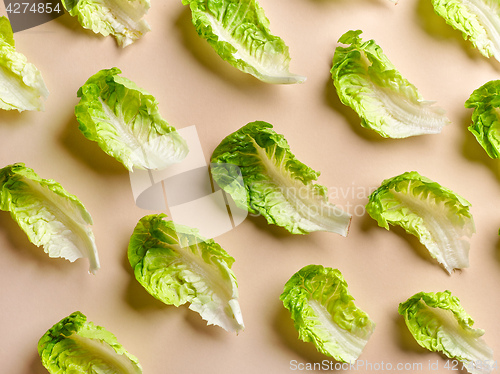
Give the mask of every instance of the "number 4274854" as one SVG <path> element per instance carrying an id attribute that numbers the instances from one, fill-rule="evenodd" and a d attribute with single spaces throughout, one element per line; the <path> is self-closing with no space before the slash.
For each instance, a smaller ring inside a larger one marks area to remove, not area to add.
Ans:
<path id="1" fill-rule="evenodd" d="M 461 362 L 457 360 L 448 360 L 444 366 L 445 369 L 452 370 L 468 370 L 472 369 L 481 370 L 487 370 L 491 371 L 499 368 L 497 361 L 492 360 L 478 361 Z"/>
<path id="2" fill-rule="evenodd" d="M 11 13 L 17 14 L 36 13 L 61 13 L 62 10 L 59 2 L 54 5 L 50 3 L 40 2 L 42 3 L 15 3 L 9 3 L 6 8 L 6 12 L 10 14 Z"/>

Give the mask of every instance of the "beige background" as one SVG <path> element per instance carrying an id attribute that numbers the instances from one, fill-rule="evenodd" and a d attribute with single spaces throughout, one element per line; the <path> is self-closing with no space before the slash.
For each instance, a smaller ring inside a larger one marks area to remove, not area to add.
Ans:
<path id="1" fill-rule="evenodd" d="M 291 319 L 278 298 L 289 277 L 306 264 L 320 264 L 341 269 L 358 304 L 378 324 L 360 359 L 373 364 L 422 363 L 425 372 L 448 373 L 443 356 L 421 349 L 411 337 L 397 311 L 398 304 L 417 292 L 451 290 L 480 328 L 486 329 L 485 339 L 499 358 L 500 254 L 498 231 L 500 224 L 500 174 L 497 161 L 490 160 L 466 128 L 472 112 L 462 106 L 474 89 L 498 76 L 500 65 L 484 58 L 433 13 L 429 0 L 402 0 L 397 6 L 385 0 L 259 0 L 271 22 L 272 31 L 283 38 L 291 50 L 291 71 L 308 76 L 305 85 L 270 86 L 238 71 L 224 62 L 198 37 L 191 24 L 189 9 L 177 1 L 154 1 L 147 18 L 153 30 L 137 43 L 121 50 L 112 38 L 102 38 L 82 29 L 68 14 L 50 23 L 15 34 L 17 48 L 41 70 L 50 92 L 45 112 L 30 113 L 0 112 L 1 166 L 23 161 L 43 178 L 53 178 L 82 200 L 92 215 L 102 268 L 95 277 L 87 274 L 88 261 L 69 262 L 50 258 L 29 242 L 7 213 L 0 212 L 0 352 L 1 372 L 10 374 L 45 373 L 36 351 L 37 341 L 50 326 L 77 309 L 86 314 L 90 320 L 111 330 L 129 351 L 138 357 L 146 374 L 290 373 L 290 362 L 320 362 L 325 358 L 311 345 L 298 341 Z M 121 68 L 124 75 L 157 97 L 163 117 L 178 128 L 196 125 L 207 160 L 221 139 L 252 120 L 266 120 L 287 138 L 295 155 L 304 163 L 322 172 L 319 182 L 330 188 L 331 201 L 355 213 L 348 238 L 325 232 L 295 237 L 279 228 L 268 226 L 262 217 L 247 219 L 241 226 L 215 239 L 237 260 L 233 267 L 239 282 L 240 300 L 247 329 L 237 337 L 207 324 L 186 307 L 165 306 L 146 293 L 134 279 L 126 258 L 128 239 L 139 218 L 150 213 L 135 206 L 126 169 L 81 135 L 73 113 L 77 89 L 96 71 L 114 66 Z M 402 74 L 418 87 L 423 96 L 445 108 L 452 123 L 441 134 L 388 141 L 359 126 L 359 118 L 338 100 L 329 72 L 337 39 L 348 29 L 362 29 L 364 39 L 375 38 Z M 469 199 L 478 231 L 471 241 L 470 268 L 449 276 L 414 238 L 399 230 L 385 231 L 367 216 L 358 216 L 370 193 L 383 179 L 414 169 Z M 429 360 L 439 365 L 439 371 L 427 370 Z"/>

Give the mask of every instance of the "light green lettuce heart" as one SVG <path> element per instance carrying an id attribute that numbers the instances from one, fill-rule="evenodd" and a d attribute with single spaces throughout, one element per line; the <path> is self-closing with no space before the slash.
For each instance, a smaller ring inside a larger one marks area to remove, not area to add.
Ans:
<path id="1" fill-rule="evenodd" d="M 349 214 L 328 202 L 328 191 L 326 187 L 314 183 L 320 174 L 296 159 L 283 135 L 277 134 L 268 122 L 257 121 L 248 124 L 226 137 L 215 149 L 211 158 L 213 178 L 219 186 L 229 193 L 238 206 L 254 214 L 258 213 L 263 215 L 269 223 L 283 227 L 294 234 L 304 234 L 315 231 L 328 231 L 347 236 L 351 218 Z"/>
<path id="2" fill-rule="evenodd" d="M 443 265 L 450 274 L 455 269 L 461 269 L 470 266 L 468 257 L 470 245 L 469 240 L 475 231 L 474 221 L 469 209 L 470 205 L 465 199 L 437 183 L 413 171 L 383 181 L 381 186 L 370 195 L 366 209 L 369 215 L 378 222 L 378 225 L 389 230 L 389 224 L 401 226 L 409 233 L 415 235 L 429 251 L 430 255 Z"/>
<path id="3" fill-rule="evenodd" d="M 199 35 L 211 45 L 220 57 L 242 71 L 248 73 L 265 82 L 287 84 L 304 82 L 306 78 L 289 72 L 289 66 L 290 58 L 288 48 L 282 39 L 270 33 L 269 22 L 265 15 L 263 10 L 255 0 L 183 0 L 183 5 L 189 5 L 192 13 L 192 21 Z"/>
<path id="4" fill-rule="evenodd" d="M 189 308 L 199 313 L 204 320 L 210 325 L 217 325 L 228 331 L 237 333 L 244 329 L 243 319 L 238 299 L 238 292 L 236 278 L 231 268 L 234 260 L 228 253 L 212 240 L 201 237 L 198 230 L 163 220 L 164 214 L 146 216 L 141 219 L 135 228 L 130 240 L 128 250 L 128 258 L 138 282 L 153 296 L 166 304 L 178 306 L 189 303 Z"/>
<path id="5" fill-rule="evenodd" d="M 20 162 L 0 169 L 0 210 L 11 212 L 11 216 L 26 234 L 31 242 L 38 246 L 43 246 L 45 252 L 51 257 L 62 257 L 72 262 L 79 258 L 85 257 L 89 259 L 91 273 L 95 274 L 100 266 L 92 228 L 92 218 L 79 199 L 65 190 L 61 185 L 53 180 L 40 178 L 34 171 Z"/>
<path id="6" fill-rule="evenodd" d="M 70 15 L 76 17 L 81 25 L 85 28 L 105 36 L 111 35 L 115 37 L 119 45 L 126 47 L 141 37 L 151 29 L 148 24 L 143 18 L 150 8 L 150 0 L 62 0 L 63 5 Z"/>
<path id="7" fill-rule="evenodd" d="M 383 137 L 396 138 L 403 138 L 419 135 L 440 133 L 443 127 L 450 122 L 446 117 L 443 109 L 432 105 L 433 102 L 424 100 L 415 86 L 402 76 L 373 39 L 365 42 L 359 37 L 361 30 L 347 32 L 339 39 L 339 43 L 348 44 L 347 48 L 340 46 L 336 48 L 333 59 L 333 66 L 331 70 L 332 78 L 341 102 L 350 107 L 361 117 L 361 126 L 374 130 Z"/>
<path id="8" fill-rule="evenodd" d="M 484 334 L 484 330 L 472 328 L 474 321 L 465 311 L 460 304 L 460 300 L 456 297 L 452 296 L 450 291 L 432 293 L 420 292 L 411 297 L 405 302 L 399 305 L 398 311 L 404 318 L 408 328 L 419 345 L 431 351 L 444 353 L 448 358 L 460 360 L 467 371 L 474 374 L 487 374 L 492 371 L 493 357 L 493 352 L 481 337 Z"/>
<path id="9" fill-rule="evenodd" d="M 299 333 L 299 338 L 304 341 L 314 343 L 318 351 L 341 362 L 355 362 L 362 352 L 374 330 L 375 325 L 364 311 L 356 307 L 353 297 L 349 294 L 347 283 L 338 269 L 326 268 L 320 265 L 309 265 L 296 272 L 286 284 L 280 299 L 291 314 L 295 327 Z"/>
<path id="10" fill-rule="evenodd" d="M 80 312 L 74 312 L 56 324 L 44 334 L 38 343 L 38 352 L 44 366 L 50 374 L 87 374 L 91 373 L 100 374 L 142 374 L 142 369 L 137 358 L 126 351 L 113 334 L 102 327 L 87 321 L 87 317 Z"/>
<path id="11" fill-rule="evenodd" d="M 86 83 L 78 90 L 78 95 L 81 99 L 75 108 L 75 115 L 80 125 L 80 129 L 87 139 L 97 142 L 102 150 L 119 161 L 131 172 L 133 168 L 144 169 L 163 169 L 184 159 L 188 152 L 188 147 L 186 142 L 178 133 L 174 127 L 170 125 L 161 117 L 156 99 L 150 94 L 126 78 L 119 76 L 121 72 L 117 67 L 100 71 L 88 79 Z"/>

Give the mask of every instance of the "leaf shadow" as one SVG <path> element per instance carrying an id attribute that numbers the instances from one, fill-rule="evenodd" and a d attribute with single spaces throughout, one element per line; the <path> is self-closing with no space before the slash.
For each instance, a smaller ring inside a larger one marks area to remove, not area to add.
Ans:
<path id="1" fill-rule="evenodd" d="M 128 170 L 119 162 L 104 152 L 99 146 L 97 142 L 87 139 L 79 129 L 77 119 L 72 115 L 67 124 L 64 131 L 60 134 L 60 140 L 62 144 L 73 157 L 85 164 L 94 171 L 100 174 L 111 174 L 115 175 L 122 174 L 128 174 Z"/>
<path id="2" fill-rule="evenodd" d="M 399 347 L 404 351 L 411 352 L 420 356 L 428 356 L 434 353 L 419 345 L 411 333 L 407 326 L 404 318 L 397 312 L 394 317 L 395 332 L 396 332 L 395 340 L 399 343 Z M 460 367 L 461 365 L 456 366 L 458 367 L 451 369 L 459 374 L 465 374 L 468 372 Z M 438 354 L 442 359 L 446 360 L 450 360 L 443 354 L 440 351 Z"/>
<path id="3" fill-rule="evenodd" d="M 361 3 L 371 3 L 378 6 L 386 6 L 386 3 L 389 3 L 389 5 L 396 5 L 395 3 L 391 4 L 391 0 L 358 0 L 360 4 Z M 326 3 L 352 3 L 353 0 L 309 0 L 313 2 L 325 4 Z"/>
<path id="4" fill-rule="evenodd" d="M 419 345 L 411 333 L 406 324 L 405 320 L 403 316 L 399 315 L 399 313 L 395 313 L 393 320 L 394 320 L 395 330 L 395 340 L 403 351 L 416 353 L 420 355 L 425 355 L 429 353 L 427 350 Z"/>
<path id="5" fill-rule="evenodd" d="M 323 354 L 318 351 L 313 343 L 301 341 L 298 336 L 298 333 L 294 326 L 294 323 L 288 310 L 282 306 L 277 309 L 277 311 L 274 322 L 274 329 L 284 345 L 290 350 L 298 354 L 302 358 L 308 362 L 314 363 L 315 362 L 321 362 L 326 359 L 329 359 L 335 361 L 334 359 Z"/>
<path id="6" fill-rule="evenodd" d="M 19 112 L 16 110 L 0 110 L 0 121 L 2 124 L 2 126 L 17 126 L 26 125 L 37 122 L 35 120 L 37 113 L 33 111 L 27 111 Z"/>
<path id="7" fill-rule="evenodd" d="M 413 253 L 418 257 L 433 266 L 438 266 L 445 274 L 449 275 L 446 271 L 430 254 L 426 247 L 421 243 L 417 237 L 411 234 L 406 232 L 402 227 L 394 225 L 390 225 L 390 231 L 398 236 L 407 243 L 407 246 L 413 249 Z M 365 217 L 362 222 L 360 226 L 363 232 L 367 232 L 375 229 L 387 231 L 384 227 L 379 227 L 376 221 L 369 216 L 369 214 L 365 214 Z"/>
<path id="8" fill-rule="evenodd" d="M 198 334 L 202 334 L 209 337 L 213 339 L 224 339 L 229 332 L 225 331 L 222 327 L 215 325 L 208 325 L 206 321 L 196 312 L 189 309 L 187 305 L 183 305 L 182 308 L 185 312 L 185 319 L 188 323 Z"/>
<path id="9" fill-rule="evenodd" d="M 32 360 L 29 365 L 29 372 L 32 374 L 47 374 L 47 369 L 44 367 L 38 354 L 34 354 Z"/>
<path id="10" fill-rule="evenodd" d="M 49 267 L 52 269 L 57 269 L 64 272 L 70 271 L 70 267 L 68 267 L 69 261 L 62 258 L 50 258 L 47 253 L 44 252 L 43 247 L 38 247 L 29 241 L 27 234 L 21 229 L 15 220 L 11 218 L 10 213 L 6 212 L 0 212 L 0 230 L 5 231 L 7 239 L 16 256 L 21 257 L 21 262 L 35 260 L 40 267 Z"/>
<path id="11" fill-rule="evenodd" d="M 497 237 L 496 246 L 495 244 L 494 251 L 494 256 L 499 265 L 500 263 L 500 237 L 500 232 L 497 232 Z"/>
<path id="12" fill-rule="evenodd" d="M 295 244 L 302 242 L 303 246 L 310 248 L 313 248 L 319 251 L 327 249 L 323 246 L 317 245 L 316 239 L 318 235 L 324 233 L 330 235 L 341 236 L 335 233 L 322 231 L 312 232 L 306 234 L 293 234 L 283 227 L 274 224 L 268 223 L 265 217 L 249 214 L 246 220 L 251 222 L 258 230 L 263 232 L 284 245 L 276 246 L 276 250 L 281 249 L 288 250 L 287 242 L 292 242 Z"/>
<path id="13" fill-rule="evenodd" d="M 342 103 L 338 95 L 331 76 L 326 80 L 325 91 L 325 100 L 329 107 L 330 107 L 336 112 L 343 116 L 346 121 L 350 126 L 354 133 L 365 140 L 375 142 L 389 142 L 391 139 L 384 138 L 374 131 L 370 129 L 364 128 L 361 124 L 361 119 L 357 113 L 351 108 Z"/>
<path id="14" fill-rule="evenodd" d="M 245 220 L 250 222 L 260 231 L 262 231 L 272 236 L 273 238 L 281 240 L 286 240 L 291 237 L 296 236 L 289 232 L 284 228 L 267 222 L 266 218 L 260 215 L 253 214 L 249 214 Z"/>
<path id="15" fill-rule="evenodd" d="M 469 113 L 464 115 L 464 118 L 462 122 L 463 139 L 462 152 L 463 156 L 468 160 L 472 162 L 481 164 L 487 168 L 493 174 L 496 179 L 500 182 L 500 160 L 493 159 L 489 157 L 486 151 L 484 150 L 475 137 L 468 129 L 468 127 L 471 123 L 471 114 Z"/>
<path id="16" fill-rule="evenodd" d="M 426 34 L 436 39 L 449 42 L 458 45 L 466 54 L 471 60 L 486 60 L 495 70 L 500 71 L 500 66 L 494 57 L 488 58 L 482 55 L 477 48 L 475 48 L 471 42 L 464 39 L 461 31 L 454 28 L 446 23 L 446 20 L 435 12 L 431 1 L 425 0 L 418 0 L 415 14 L 416 14 L 418 23 L 419 23 Z"/>
<path id="17" fill-rule="evenodd" d="M 436 266 L 439 266 L 434 258 L 433 259 L 426 247 L 421 243 L 417 237 L 407 232 L 402 228 L 398 226 L 391 226 L 390 231 L 394 232 L 397 235 L 407 243 L 410 248 L 412 248 L 414 253 L 419 257 L 427 262 Z M 442 267 L 440 268 L 445 271 Z"/>
<path id="18" fill-rule="evenodd" d="M 125 295 L 124 294 L 125 301 L 132 309 L 143 312 L 146 310 L 161 310 L 166 311 L 170 309 L 170 306 L 165 304 L 150 294 L 136 279 L 132 268 L 128 260 L 127 251 L 124 251 L 122 266 L 129 276 L 129 282 L 126 288 Z"/>
<path id="19" fill-rule="evenodd" d="M 188 6 L 184 6 L 182 11 L 174 24 L 180 35 L 180 39 L 183 45 L 196 60 L 206 69 L 211 73 L 221 78 L 226 82 L 234 86 L 242 89 L 257 88 L 261 89 L 268 88 L 269 84 L 260 81 L 251 75 L 238 70 L 220 57 L 205 39 L 199 36 L 192 22 L 191 12 Z"/>
<path id="20" fill-rule="evenodd" d="M 207 322 L 203 320 L 199 314 L 189 309 L 187 304 L 176 307 L 173 305 L 167 305 L 150 294 L 136 279 L 132 268 L 129 262 L 127 254 L 123 258 L 122 266 L 129 275 L 129 282 L 125 292 L 125 301 L 130 307 L 136 311 L 143 313 L 147 311 L 160 311 L 163 313 L 174 314 L 184 313 L 185 319 L 193 329 L 208 336 L 219 338 L 225 335 L 223 329 L 217 326 L 207 326 Z"/>
<path id="21" fill-rule="evenodd" d="M 73 17 L 65 10 L 65 14 L 61 16 L 56 18 L 54 21 L 63 27 L 67 30 L 79 36 L 84 37 L 90 39 L 94 39 L 97 37 L 104 37 L 98 33 L 97 35 L 91 30 L 84 28 L 78 21 L 77 17 Z"/>

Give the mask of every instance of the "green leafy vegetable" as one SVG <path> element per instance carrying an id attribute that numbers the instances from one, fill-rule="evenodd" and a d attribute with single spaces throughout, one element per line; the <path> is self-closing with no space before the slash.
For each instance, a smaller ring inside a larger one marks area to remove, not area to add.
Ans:
<path id="1" fill-rule="evenodd" d="M 299 338 L 306 342 L 313 342 L 318 350 L 320 352 L 342 362 L 353 362 L 358 359 L 374 330 L 375 324 L 370 320 L 369 316 L 354 304 L 354 298 L 349 294 L 347 284 L 339 270 L 330 268 L 325 268 L 320 265 L 309 265 L 297 272 L 286 284 L 280 299 L 291 313 L 294 324 L 299 333 Z"/>
<path id="2" fill-rule="evenodd" d="M 450 291 L 431 293 L 420 292 L 410 298 L 405 302 L 400 304 L 398 310 L 400 315 L 404 316 L 406 325 L 419 345 L 431 351 L 444 353 L 447 357 L 461 361 L 470 373 L 490 373 L 491 369 L 487 363 L 492 363 L 493 353 L 481 337 L 484 333 L 484 330 L 472 328 L 474 321 L 465 311 L 460 304 L 460 300 L 456 297 L 452 296 Z"/>
<path id="3" fill-rule="evenodd" d="M 271 124 L 259 120 L 248 124 L 224 139 L 214 151 L 211 159 L 213 177 L 220 187 L 230 194 L 238 206 L 252 213 L 261 213 L 269 223 L 284 227 L 293 234 L 303 234 L 315 231 L 330 231 L 346 236 L 348 232 L 351 216 L 328 201 L 328 192 L 326 187 L 314 183 L 320 174 L 297 160 L 291 152 L 285 137 L 273 131 Z"/>
<path id="4" fill-rule="evenodd" d="M 359 37 L 361 30 L 347 32 L 339 39 L 339 43 L 351 44 L 347 47 L 337 47 L 334 54 L 331 72 L 335 87 L 342 103 L 352 108 L 361 118 L 361 125 L 366 128 L 372 129 L 384 137 L 397 138 L 404 138 L 417 135 L 440 133 L 442 129 L 449 121 L 444 114 L 444 110 L 436 106 L 432 106 L 433 102 L 424 100 L 414 85 L 404 78 L 386 56 L 373 39 L 365 42 Z"/>
<path id="5" fill-rule="evenodd" d="M 304 82 L 306 78 L 289 72 L 289 64 L 290 58 L 288 48 L 282 39 L 271 34 L 269 28 L 269 22 L 265 15 L 263 10 L 255 0 L 183 0 L 183 5 L 189 5 L 192 13 L 192 21 L 199 35 L 208 41 L 221 58 L 242 71 L 248 73 L 265 82 L 287 84 Z"/>
<path id="6" fill-rule="evenodd" d="M 118 76 L 121 72 L 117 67 L 100 71 L 88 79 L 86 83 L 78 90 L 78 95 L 81 99 L 75 108 L 75 113 L 82 132 L 89 140 L 96 141 L 103 151 L 117 159 L 130 171 L 135 167 L 141 169 L 163 169 L 170 165 L 182 161 L 189 151 L 186 142 L 177 132 L 174 127 L 169 125 L 161 116 L 158 109 L 158 103 L 152 95 L 138 87 L 131 80 Z"/>
<path id="7" fill-rule="evenodd" d="M 9 211 L 12 217 L 26 234 L 31 242 L 38 246 L 42 245 L 46 253 L 51 257 L 62 257 L 72 262 L 79 258 L 88 257 L 90 264 L 90 272 L 95 274 L 100 266 L 96 247 L 91 227 L 92 223 L 91 216 L 77 197 L 69 193 L 58 183 L 53 180 L 41 179 L 32 169 L 28 168 L 22 163 L 17 163 L 0 169 L 0 210 Z"/>
<path id="8" fill-rule="evenodd" d="M 90 373 L 101 374 L 142 374 L 142 369 L 137 358 L 126 351 L 123 346 L 119 344 L 115 336 L 104 328 L 87 321 L 87 317 L 80 312 L 74 312 L 50 328 L 38 342 L 38 351 L 44 366 L 51 374 L 86 374 Z"/>
<path id="9" fill-rule="evenodd" d="M 493 56 L 500 61 L 500 3 L 495 0 L 432 0 L 435 12 L 439 15 L 444 18 L 447 23 L 454 28 L 462 32 L 464 39 L 469 39 L 472 43 L 484 56 L 489 57 Z"/>
<path id="10" fill-rule="evenodd" d="M 214 324 L 220 326 L 226 330 L 237 333 L 244 328 L 242 316 L 238 300 L 237 282 L 231 267 L 234 261 L 220 246 L 212 240 L 203 239 L 199 234 L 198 230 L 175 224 L 171 221 L 164 221 L 165 214 L 145 216 L 139 221 L 131 237 L 128 249 L 128 257 L 136 278 L 141 285 L 153 296 L 166 304 L 179 306 L 190 302 L 189 308 L 199 313 L 209 325 Z"/>
<path id="11" fill-rule="evenodd" d="M 28 62 L 26 57 L 15 50 L 13 34 L 9 20 L 5 17 L 0 17 L 0 108 L 6 110 L 11 110 L 15 109 L 21 112 L 25 110 L 35 110 L 39 111 L 44 110 L 44 101 L 48 96 L 49 93 L 46 87 L 40 72 L 34 65 Z"/>
<path id="12" fill-rule="evenodd" d="M 475 90 L 465 104 L 465 108 L 474 108 L 472 119 L 473 124 L 468 128 L 474 135 L 477 140 L 486 151 L 489 156 L 494 159 L 500 158 L 500 116 L 499 112 L 500 104 L 500 80 L 494 80 L 487 83 Z"/>
<path id="13" fill-rule="evenodd" d="M 119 45 L 126 47 L 144 35 L 150 28 L 147 22 L 143 18 L 150 8 L 150 0 L 62 0 L 63 5 L 70 15 L 76 17 L 81 25 L 86 29 L 92 30 L 95 34 L 99 33 L 104 36 L 113 35 L 116 39 Z"/>
<path id="14" fill-rule="evenodd" d="M 389 229 L 389 224 L 401 226 L 409 233 L 418 237 L 421 243 L 426 246 L 432 257 L 437 259 L 450 274 L 455 269 L 461 269 L 469 266 L 468 254 L 470 245 L 468 240 L 475 231 L 475 227 L 472 215 L 469 211 L 470 204 L 463 198 L 450 190 L 413 171 L 383 181 L 382 185 L 370 195 L 366 209 L 369 215 L 378 222 L 379 226 Z"/>

